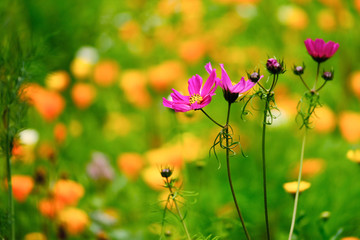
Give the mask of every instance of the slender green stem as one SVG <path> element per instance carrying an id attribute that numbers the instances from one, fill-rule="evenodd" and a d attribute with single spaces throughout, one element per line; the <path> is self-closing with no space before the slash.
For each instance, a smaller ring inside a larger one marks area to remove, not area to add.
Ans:
<path id="1" fill-rule="evenodd" d="M 320 63 L 318 63 L 317 68 L 317 72 L 315 82 L 312 90 L 315 91 L 316 89 L 316 87 L 318 80 L 320 69 Z"/>
<path id="2" fill-rule="evenodd" d="M 292 218 L 291 226 L 288 240 L 291 240 L 292 238 L 293 233 L 295 224 L 297 207 L 298 205 L 299 195 L 300 181 L 301 183 L 302 170 L 304 155 L 305 144 L 306 142 L 307 129 L 306 128 L 303 137 L 301 152 L 300 163 L 298 178 L 297 190 L 296 193 L 295 197 L 293 213 Z"/>
<path id="3" fill-rule="evenodd" d="M 183 217 L 179 207 L 175 198 L 174 195 L 169 179 L 170 178 L 166 178 L 167 185 L 169 189 L 170 193 L 170 197 L 171 196 L 176 208 L 178 214 L 181 222 L 183 226 L 185 232 L 188 240 L 191 240 L 190 234 L 189 234 L 186 223 L 185 222 L 184 217 Z"/>
<path id="4" fill-rule="evenodd" d="M 6 165 L 7 173 L 8 193 L 8 211 L 9 209 L 8 221 L 10 225 L 10 236 L 12 240 L 15 240 L 15 233 L 14 212 L 14 206 L 12 188 L 12 183 L 11 162 L 11 151 L 10 147 L 12 143 L 9 134 L 10 109 L 7 107 L 4 112 L 4 114 L 3 118 L 5 131 L 6 131 L 5 136 L 5 149 Z"/>
<path id="5" fill-rule="evenodd" d="M 230 169 L 229 152 L 229 138 L 228 133 L 229 135 L 228 127 L 230 115 L 230 111 L 231 103 L 229 103 L 228 107 L 227 118 L 225 127 L 226 141 L 226 153 L 227 171 L 229 183 L 233 198 L 234 203 L 240 219 L 244 231 L 247 239 L 249 240 L 251 239 L 246 227 L 245 224 L 244 220 L 241 213 L 240 209 L 238 205 L 233 186 L 232 181 Z"/>
<path id="6" fill-rule="evenodd" d="M 202 109 L 200 109 L 209 119 L 217 125 L 221 127 L 222 128 L 226 127 L 220 124 L 212 118 Z"/>
<path id="7" fill-rule="evenodd" d="M 299 75 L 300 78 L 303 83 L 310 92 L 311 90 L 310 88 L 305 81 L 303 79 L 301 75 Z"/>
<path id="8" fill-rule="evenodd" d="M 263 122 L 262 141 L 262 163 L 263 169 L 262 167 L 263 173 L 263 183 L 264 203 L 265 219 L 266 227 L 267 239 L 269 240 L 270 238 L 269 224 L 268 217 L 267 197 L 266 172 L 266 168 L 265 149 L 265 144 L 266 128 L 267 122 L 266 124 L 267 118 L 267 112 L 271 110 L 269 110 L 270 92 L 267 96 L 265 103 L 264 116 Z"/>
<path id="9" fill-rule="evenodd" d="M 326 84 L 328 81 L 325 80 L 323 84 L 317 89 L 316 88 L 316 92 L 320 91 Z"/>

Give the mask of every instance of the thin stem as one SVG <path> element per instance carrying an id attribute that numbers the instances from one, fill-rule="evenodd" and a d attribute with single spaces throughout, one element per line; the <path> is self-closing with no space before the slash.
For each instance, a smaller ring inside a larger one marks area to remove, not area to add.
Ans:
<path id="1" fill-rule="evenodd" d="M 173 197 L 174 195 L 171 185 L 168 178 L 166 178 L 167 185 L 169 189 L 170 193 L 170 194 L 172 197 L 172 199 L 174 203 L 178 214 L 181 222 L 183 226 L 185 232 L 188 240 L 191 240 L 190 234 L 189 233 L 185 222 L 184 217 L 183 217 L 179 207 L 178 206 L 176 199 Z"/>
<path id="2" fill-rule="evenodd" d="M 288 240 L 291 240 L 292 238 L 293 233 L 295 224 L 297 207 L 298 206 L 299 192 L 300 185 L 301 179 L 303 162 L 305 145 L 306 139 L 307 131 L 306 128 L 303 137 L 301 152 L 300 163 L 298 178 L 298 182 L 297 189 L 295 197 L 293 213 L 292 218 L 291 226 Z"/>
<path id="3" fill-rule="evenodd" d="M 247 239 L 250 240 L 250 236 L 245 225 L 245 223 L 241 213 L 240 209 L 238 205 L 233 186 L 232 181 L 230 169 L 229 152 L 229 140 L 228 133 L 229 135 L 228 128 L 229 121 L 230 115 L 230 111 L 231 103 L 229 103 L 228 108 L 227 118 L 225 127 L 226 137 L 226 153 L 227 171 L 229 183 L 233 198 L 234 203 L 240 219 L 244 231 Z"/>
<path id="4" fill-rule="evenodd" d="M 200 109 L 209 119 L 217 125 L 221 127 L 222 128 L 226 127 L 220 124 L 212 118 L 202 109 Z"/>
<path id="5" fill-rule="evenodd" d="M 263 173 L 263 183 L 264 203 L 265 219 L 266 227 L 267 239 L 269 240 L 270 238 L 269 224 L 268 217 L 267 197 L 266 172 L 266 168 L 265 149 L 265 145 L 266 127 L 267 113 L 269 109 L 269 98 L 270 94 L 268 94 L 265 102 L 264 117 L 263 122 L 262 141 L 262 163 L 263 169 L 262 167 Z"/>
<path id="6" fill-rule="evenodd" d="M 325 80 L 323 84 L 317 89 L 316 88 L 316 92 L 317 92 L 323 88 L 328 81 Z"/>
<path id="7" fill-rule="evenodd" d="M 268 91 L 267 90 L 264 86 L 261 85 L 259 81 L 257 83 L 264 91 Z"/>
<path id="8" fill-rule="evenodd" d="M 4 119 L 4 127 L 6 132 L 5 135 L 5 149 L 6 165 L 7 173 L 8 193 L 8 206 L 9 212 L 8 219 L 10 226 L 10 236 L 12 240 L 15 240 L 15 233 L 14 212 L 14 206 L 12 188 L 12 180 L 11 175 L 12 177 L 11 168 L 11 151 L 10 153 L 11 140 L 9 134 L 10 109 L 7 107 L 4 112 L 3 121 Z"/>
<path id="9" fill-rule="evenodd" d="M 310 92 L 311 90 L 310 88 L 305 81 L 303 79 L 301 75 L 299 75 L 300 78 L 303 83 Z"/>
<path id="10" fill-rule="evenodd" d="M 315 82 L 313 87 L 313 91 L 317 90 L 316 89 L 316 87 L 318 80 L 318 78 L 320 70 L 320 61 L 317 66 L 317 72 Z"/>

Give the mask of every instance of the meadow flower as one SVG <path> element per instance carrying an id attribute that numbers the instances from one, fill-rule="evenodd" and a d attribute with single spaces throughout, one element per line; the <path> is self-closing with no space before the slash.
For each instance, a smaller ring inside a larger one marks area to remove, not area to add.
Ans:
<path id="1" fill-rule="evenodd" d="M 359 163 L 360 165 L 360 149 L 355 149 L 353 150 L 349 150 L 346 155 L 347 158 L 352 161 L 356 163 Z"/>
<path id="2" fill-rule="evenodd" d="M 34 186 L 34 181 L 32 177 L 23 175 L 16 175 L 12 176 L 12 188 L 13 194 L 15 199 L 20 202 L 24 202 L 27 198 L 27 197 L 31 192 Z"/>
<path id="3" fill-rule="evenodd" d="M 316 62 L 320 63 L 325 61 L 334 55 L 337 50 L 339 46 L 339 44 L 332 41 L 330 41 L 326 43 L 323 39 L 319 39 L 313 40 L 309 38 L 304 41 L 304 42 L 308 52 Z"/>
<path id="4" fill-rule="evenodd" d="M 60 211 L 58 218 L 59 218 L 59 222 L 65 227 L 66 232 L 72 235 L 76 235 L 82 233 L 89 224 L 89 218 L 87 214 L 82 210 L 75 208 L 70 207 L 72 208 L 67 208 Z"/>
<path id="5" fill-rule="evenodd" d="M 31 232 L 33 233 L 29 233 L 25 235 L 24 240 L 47 240 L 47 238 L 43 233 L 37 232 Z"/>
<path id="6" fill-rule="evenodd" d="M 144 160 L 143 156 L 137 153 L 133 153 L 127 152 L 129 153 L 124 153 L 118 156 L 117 160 L 117 164 L 120 171 L 124 173 L 127 178 L 132 180 L 136 180 L 145 164 L 144 165 L 145 160 Z"/>
<path id="7" fill-rule="evenodd" d="M 114 177 L 114 170 L 111 165 L 110 166 L 109 160 L 106 155 L 100 152 L 94 152 L 92 155 L 92 159 L 90 163 L 88 164 L 86 169 L 88 174 L 92 179 L 97 180 L 107 180 L 111 181 Z"/>
<path id="8" fill-rule="evenodd" d="M 171 101 L 163 97 L 163 105 L 166 107 L 171 108 L 175 110 L 175 112 L 186 112 L 192 110 L 196 110 L 201 109 L 210 103 L 217 87 L 216 78 L 216 71 L 211 69 L 210 74 L 203 87 L 203 82 L 202 78 L 198 75 L 191 77 L 188 82 L 188 86 L 189 96 L 185 96 L 173 88 L 173 93 L 171 93 Z M 209 62 L 205 67 L 207 69 L 210 64 Z"/>
<path id="9" fill-rule="evenodd" d="M 71 180 L 66 180 L 62 179 L 58 181 L 57 181 L 54 186 L 54 197 L 58 200 L 62 201 L 64 204 L 69 205 L 76 205 L 79 200 L 84 194 L 84 187 L 80 184 Z"/>
<path id="10" fill-rule="evenodd" d="M 285 72 L 284 66 L 283 62 L 279 62 L 277 59 L 273 58 L 269 58 L 267 61 L 266 66 L 267 70 L 272 74 L 281 74 Z"/>
<path id="11" fill-rule="evenodd" d="M 283 185 L 284 190 L 288 193 L 295 195 L 295 194 L 297 190 L 298 182 L 296 181 L 291 181 L 293 182 L 288 182 L 284 184 Z M 305 181 L 301 181 L 300 183 L 299 192 L 300 193 L 310 188 L 311 184 L 311 183 Z"/>
<path id="12" fill-rule="evenodd" d="M 220 86 L 223 90 L 224 98 L 230 103 L 232 103 L 236 101 L 236 100 L 239 96 L 239 94 L 243 93 L 251 89 L 263 76 L 256 76 L 256 78 L 251 78 L 251 79 L 246 81 L 243 76 L 241 79 L 237 84 L 233 84 L 224 68 L 223 64 L 220 64 L 222 71 L 221 80 L 220 78 L 219 84 Z M 257 79 L 257 81 L 253 80 L 252 79 Z"/>

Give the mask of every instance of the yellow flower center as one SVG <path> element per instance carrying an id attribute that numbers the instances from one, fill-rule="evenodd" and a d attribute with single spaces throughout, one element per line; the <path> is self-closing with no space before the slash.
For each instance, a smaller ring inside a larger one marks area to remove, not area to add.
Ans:
<path id="1" fill-rule="evenodd" d="M 189 98 L 189 103 L 192 104 L 196 102 L 199 104 L 203 101 L 203 97 L 202 99 L 201 95 L 197 94 L 194 95 Z"/>

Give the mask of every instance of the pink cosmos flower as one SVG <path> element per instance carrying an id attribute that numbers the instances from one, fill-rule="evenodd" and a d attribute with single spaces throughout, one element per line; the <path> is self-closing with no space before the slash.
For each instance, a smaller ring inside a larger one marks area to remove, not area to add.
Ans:
<path id="1" fill-rule="evenodd" d="M 332 41 L 325 43 L 323 39 L 318 39 L 314 40 L 307 38 L 304 42 L 308 52 L 316 62 L 320 63 L 325 61 L 334 55 L 337 50 L 339 46 L 339 44 Z"/>
<path id="2" fill-rule="evenodd" d="M 202 78 L 198 75 L 191 77 L 188 82 L 188 86 L 189 96 L 185 96 L 178 92 L 177 90 L 173 89 L 173 93 L 171 93 L 171 101 L 163 97 L 163 105 L 166 107 L 171 108 L 175 110 L 175 112 L 186 112 L 192 110 L 196 110 L 201 109 L 210 103 L 217 87 L 216 74 L 216 70 L 211 68 L 211 64 L 209 62 L 205 67 L 207 71 L 208 71 L 210 75 L 207 80 L 203 86 L 203 82 Z"/>
<path id="3" fill-rule="evenodd" d="M 230 79 L 224 68 L 223 64 L 220 64 L 222 71 L 221 80 L 220 78 L 219 84 L 222 89 L 223 89 L 224 96 L 227 101 L 231 103 L 235 102 L 239 95 L 240 94 L 245 92 L 251 89 L 263 76 L 262 74 L 260 77 L 256 78 L 256 81 L 252 81 L 251 79 L 246 81 L 243 76 L 241 79 L 238 83 L 233 85 L 233 84 Z"/>

